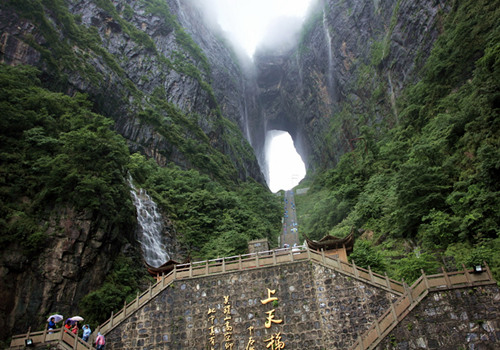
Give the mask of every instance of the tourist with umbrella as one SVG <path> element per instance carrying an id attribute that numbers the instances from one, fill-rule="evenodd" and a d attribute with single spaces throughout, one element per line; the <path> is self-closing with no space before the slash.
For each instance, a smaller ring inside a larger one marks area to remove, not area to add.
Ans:
<path id="1" fill-rule="evenodd" d="M 54 315 L 49 316 L 47 320 L 48 322 L 48 329 L 51 330 L 55 329 L 56 328 L 56 324 L 62 320 L 63 318 L 63 316 L 58 314 L 54 314 Z M 52 332 L 49 332 L 49 334 L 52 334 Z"/>
<path id="2" fill-rule="evenodd" d="M 70 329 L 71 331 L 72 326 L 75 322 L 76 321 L 72 321 L 71 318 L 68 318 L 65 322 L 64 329 L 65 327 L 65 332 L 69 331 Z"/>

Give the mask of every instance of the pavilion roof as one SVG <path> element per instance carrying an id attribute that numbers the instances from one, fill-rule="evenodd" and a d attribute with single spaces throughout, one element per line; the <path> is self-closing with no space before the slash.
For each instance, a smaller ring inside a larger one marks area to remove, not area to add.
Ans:
<path id="1" fill-rule="evenodd" d="M 145 264 L 149 274 L 154 277 L 159 276 L 157 275 L 167 274 L 174 269 L 175 265 L 180 264 L 179 262 L 172 260 L 168 260 L 167 262 L 162 265 L 158 267 L 154 267 L 150 265 L 145 262 L 143 263 Z"/>
<path id="2" fill-rule="evenodd" d="M 328 250 L 339 249 L 345 247 L 347 253 L 352 252 L 354 243 L 354 234 L 352 231 L 349 235 L 343 238 L 339 238 L 334 236 L 328 235 L 325 236 L 318 241 L 307 238 L 306 239 L 307 244 L 309 248 L 317 250 L 321 250 L 322 249 L 326 251 Z"/>

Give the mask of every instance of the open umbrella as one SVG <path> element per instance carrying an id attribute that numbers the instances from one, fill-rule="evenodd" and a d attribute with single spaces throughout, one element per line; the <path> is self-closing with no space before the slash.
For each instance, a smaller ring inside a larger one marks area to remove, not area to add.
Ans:
<path id="1" fill-rule="evenodd" d="M 47 320 L 48 322 L 52 319 L 50 318 L 54 318 L 54 322 L 57 323 L 61 321 L 62 319 L 63 321 L 63 316 L 59 314 L 56 314 L 49 316 Z"/>
<path id="2" fill-rule="evenodd" d="M 80 322 L 84 320 L 84 318 L 79 316 L 74 316 L 70 318 L 70 320 L 75 321 L 76 321 Z"/>

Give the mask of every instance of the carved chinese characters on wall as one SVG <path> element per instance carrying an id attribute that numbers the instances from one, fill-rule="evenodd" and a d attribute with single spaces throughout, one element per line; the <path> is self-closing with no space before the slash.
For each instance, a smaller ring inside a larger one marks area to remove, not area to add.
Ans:
<path id="1" fill-rule="evenodd" d="M 222 341 L 223 345 L 221 349 L 232 350 L 235 344 L 233 331 L 234 327 L 232 316 L 232 306 L 230 300 L 230 296 L 223 296 L 224 300 L 222 307 L 223 318 L 222 327 L 222 338 L 217 339 L 217 334 L 221 333 L 220 329 L 216 327 L 217 323 L 217 312 L 216 308 L 208 308 L 207 315 L 208 339 L 208 345 L 206 349 L 215 350 L 217 341 Z M 286 344 L 282 341 L 281 332 L 276 332 L 272 334 L 264 336 L 261 339 L 255 338 L 255 329 L 253 325 L 246 329 L 248 332 L 245 346 L 245 350 L 254 350 L 264 347 L 271 350 L 284 349 Z M 278 297 L 274 295 L 277 291 L 267 288 L 267 298 L 260 300 L 261 304 L 269 307 L 268 311 L 265 311 L 265 316 L 264 327 L 267 329 L 271 328 L 273 324 L 280 325 L 283 321 L 276 312 L 276 308 L 278 304 Z M 220 303 L 218 307 L 220 313 Z M 259 343 L 264 345 L 259 345 Z"/>
<path id="2" fill-rule="evenodd" d="M 285 348 L 285 343 L 281 341 L 281 332 L 273 334 L 268 338 L 263 341 L 266 343 L 266 348 L 269 348 L 273 350 L 277 349 L 281 349 Z M 277 318 L 275 314 L 275 308 L 274 308 L 266 312 L 267 317 L 265 323 L 265 328 L 271 328 L 273 323 L 280 324 L 284 321 Z M 268 288 L 267 291 L 267 298 L 260 302 L 265 305 L 271 302 L 273 303 L 270 305 L 277 305 L 278 301 L 278 298 L 273 296 L 276 291 Z"/>

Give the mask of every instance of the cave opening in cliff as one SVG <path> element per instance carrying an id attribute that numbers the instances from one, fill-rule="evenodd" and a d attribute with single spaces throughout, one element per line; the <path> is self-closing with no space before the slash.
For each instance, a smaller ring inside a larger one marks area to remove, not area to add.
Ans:
<path id="1" fill-rule="evenodd" d="M 288 132 L 280 130 L 271 130 L 266 133 L 265 148 L 265 154 L 267 169 L 266 179 L 269 187 L 272 192 L 276 192 L 280 190 L 289 190 L 296 186 L 305 177 L 306 171 L 305 165 L 301 157 L 298 153 Z"/>

